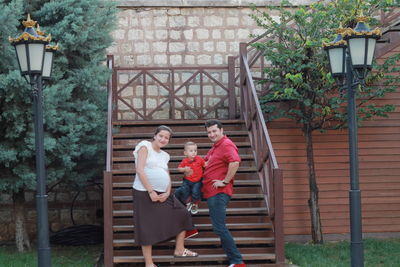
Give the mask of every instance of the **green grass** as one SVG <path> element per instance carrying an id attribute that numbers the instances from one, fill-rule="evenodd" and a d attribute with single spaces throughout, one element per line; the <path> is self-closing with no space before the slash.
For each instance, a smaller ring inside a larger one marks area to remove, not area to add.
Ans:
<path id="1" fill-rule="evenodd" d="M 292 263 L 302 267 L 338 267 L 349 266 L 351 265 L 350 254 L 350 243 L 346 241 L 340 242 L 327 242 L 321 245 L 290 243 L 286 244 L 285 249 L 286 258 Z M 363 241 L 364 249 L 364 263 L 365 267 L 400 267 L 400 239 L 391 239 L 387 240 L 375 239 L 367 239 Z"/>
<path id="2" fill-rule="evenodd" d="M 102 251 L 102 246 L 55 246 L 51 248 L 51 257 L 52 267 L 93 267 Z M 37 251 L 33 250 L 29 252 L 21 253 L 16 252 L 15 246 L 0 246 L 0 267 L 32 267 L 37 266 Z"/>

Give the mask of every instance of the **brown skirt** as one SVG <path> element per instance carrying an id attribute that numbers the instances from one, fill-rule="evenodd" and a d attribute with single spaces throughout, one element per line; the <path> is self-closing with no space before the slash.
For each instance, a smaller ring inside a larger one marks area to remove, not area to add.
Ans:
<path id="1" fill-rule="evenodd" d="M 164 203 L 156 202 L 152 202 L 147 191 L 140 191 L 133 189 L 133 202 L 135 234 L 135 244 L 140 245 L 153 245 L 173 238 L 183 231 L 193 230 L 194 228 L 192 221 L 192 217 L 183 204 L 172 194 L 168 198 Z"/>

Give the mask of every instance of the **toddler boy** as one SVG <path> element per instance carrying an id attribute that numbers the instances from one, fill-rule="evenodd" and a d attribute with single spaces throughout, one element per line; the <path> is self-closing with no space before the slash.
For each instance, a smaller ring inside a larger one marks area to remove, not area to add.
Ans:
<path id="1" fill-rule="evenodd" d="M 178 167 L 178 171 L 184 173 L 184 176 L 182 184 L 175 192 L 175 196 L 184 204 L 186 204 L 188 210 L 193 214 L 198 213 L 198 209 L 199 203 L 201 199 L 201 191 L 203 170 L 205 165 L 205 161 L 199 156 L 197 156 L 197 145 L 193 142 L 190 141 L 184 144 L 184 154 L 186 157 L 181 162 Z"/>

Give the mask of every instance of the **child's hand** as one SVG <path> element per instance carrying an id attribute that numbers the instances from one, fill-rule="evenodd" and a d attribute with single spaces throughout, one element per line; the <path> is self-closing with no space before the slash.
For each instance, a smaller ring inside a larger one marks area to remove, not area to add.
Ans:
<path id="1" fill-rule="evenodd" d="M 193 170 L 189 167 L 187 165 L 184 169 L 184 173 L 186 177 L 191 176 L 193 174 Z"/>
<path id="2" fill-rule="evenodd" d="M 207 167 L 208 163 L 208 161 L 205 161 L 204 163 L 204 167 Z"/>

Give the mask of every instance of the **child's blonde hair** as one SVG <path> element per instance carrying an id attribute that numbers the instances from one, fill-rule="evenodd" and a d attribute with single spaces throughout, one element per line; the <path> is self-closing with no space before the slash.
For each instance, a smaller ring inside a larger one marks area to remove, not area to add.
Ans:
<path id="1" fill-rule="evenodd" d="M 191 141 L 189 141 L 185 143 L 184 146 L 184 150 L 186 150 L 188 146 L 196 146 L 197 148 L 197 144 Z"/>

